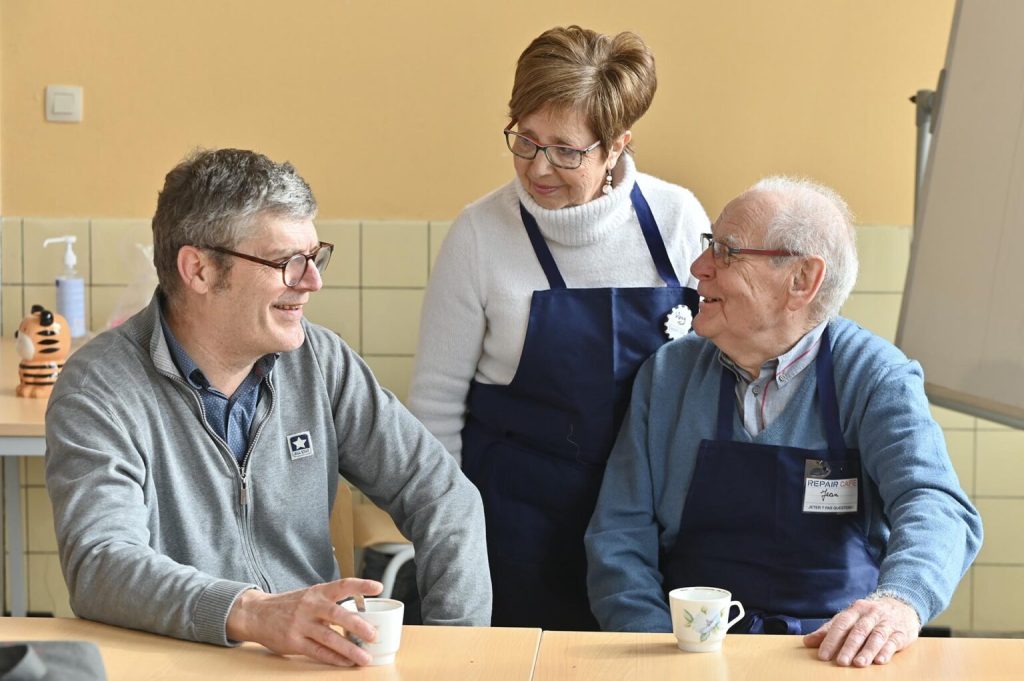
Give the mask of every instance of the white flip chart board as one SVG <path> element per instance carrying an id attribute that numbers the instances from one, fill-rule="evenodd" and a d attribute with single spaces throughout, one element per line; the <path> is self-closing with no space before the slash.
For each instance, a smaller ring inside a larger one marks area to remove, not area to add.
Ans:
<path id="1" fill-rule="evenodd" d="M 924 366 L 927 392 L 932 403 L 1024 428 L 1024 0 L 959 0 L 956 10 L 946 59 L 944 83 L 940 91 L 935 131 L 915 220 L 914 237 L 896 344 Z"/>

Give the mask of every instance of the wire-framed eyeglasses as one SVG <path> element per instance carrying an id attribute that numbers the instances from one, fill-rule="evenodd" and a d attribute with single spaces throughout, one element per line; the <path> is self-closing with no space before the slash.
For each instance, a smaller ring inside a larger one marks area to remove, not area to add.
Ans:
<path id="1" fill-rule="evenodd" d="M 330 261 L 334 246 L 330 243 L 321 241 L 317 247 L 310 253 L 298 253 L 282 260 L 272 261 L 264 259 L 251 255 L 238 252 L 222 247 L 211 246 L 206 248 L 214 251 L 240 258 L 266 266 L 281 270 L 284 285 L 290 288 L 295 287 L 305 275 L 309 264 L 311 260 L 318 271 L 322 276 Z"/>
<path id="2" fill-rule="evenodd" d="M 723 266 L 728 267 L 733 261 L 737 255 L 755 255 L 779 257 L 792 256 L 797 256 L 801 254 L 790 251 L 779 249 L 762 249 L 733 247 L 719 241 L 710 233 L 701 233 L 702 252 L 710 249 L 715 261 Z"/>
<path id="3" fill-rule="evenodd" d="M 530 160 L 534 159 L 539 151 L 543 151 L 548 162 L 553 166 L 564 169 L 578 169 L 582 164 L 584 156 L 601 145 L 601 140 L 597 141 L 585 148 L 577 148 L 565 145 L 542 145 L 521 134 L 506 128 L 504 133 L 509 150 L 517 157 Z"/>

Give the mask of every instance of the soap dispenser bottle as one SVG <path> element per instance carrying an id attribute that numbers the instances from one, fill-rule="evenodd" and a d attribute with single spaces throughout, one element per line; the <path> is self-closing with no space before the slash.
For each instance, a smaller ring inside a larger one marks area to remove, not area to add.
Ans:
<path id="1" fill-rule="evenodd" d="M 76 269 L 77 259 L 72 246 L 76 241 L 76 236 L 64 236 L 45 239 L 42 246 L 46 247 L 53 243 L 63 243 L 67 245 L 64 255 L 64 272 L 56 279 L 57 311 L 66 318 L 69 325 L 72 338 L 77 339 L 86 334 L 85 317 L 85 301 L 84 280 L 77 273 Z"/>

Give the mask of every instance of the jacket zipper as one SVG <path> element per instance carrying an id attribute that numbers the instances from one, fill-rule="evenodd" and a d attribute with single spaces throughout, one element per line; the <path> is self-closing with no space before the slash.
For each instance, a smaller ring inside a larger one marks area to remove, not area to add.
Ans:
<path id="1" fill-rule="evenodd" d="M 254 548 L 256 544 L 253 534 L 248 497 L 247 466 L 249 459 L 262 432 L 271 415 L 276 398 L 273 386 L 269 379 L 265 379 L 269 392 L 270 404 L 264 417 L 257 426 L 256 430 L 250 440 L 247 450 L 239 467 L 240 475 L 240 500 L 243 519 L 243 526 L 246 538 L 246 548 L 255 572 L 262 579 L 264 592 L 272 593 L 272 588 Z"/>

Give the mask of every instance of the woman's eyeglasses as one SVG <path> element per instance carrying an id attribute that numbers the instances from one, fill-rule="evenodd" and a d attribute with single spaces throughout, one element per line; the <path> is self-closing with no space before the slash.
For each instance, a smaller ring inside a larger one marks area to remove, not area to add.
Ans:
<path id="1" fill-rule="evenodd" d="M 553 166 L 564 169 L 576 169 L 581 166 L 585 155 L 597 148 L 601 144 L 600 140 L 585 148 L 576 148 L 564 145 L 542 145 L 519 133 L 506 129 L 504 133 L 509 150 L 517 157 L 530 160 L 534 159 L 539 151 L 543 151 L 548 162 Z"/>

